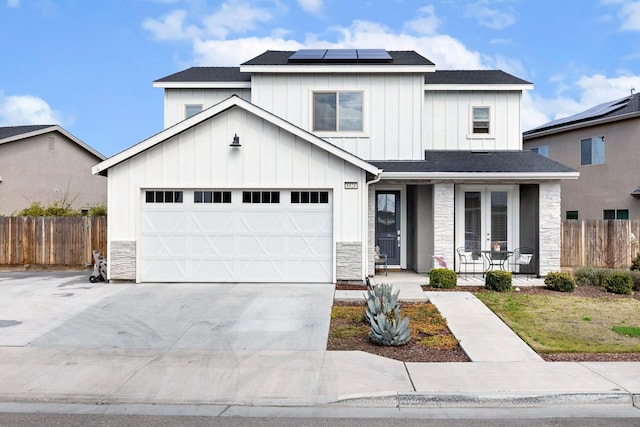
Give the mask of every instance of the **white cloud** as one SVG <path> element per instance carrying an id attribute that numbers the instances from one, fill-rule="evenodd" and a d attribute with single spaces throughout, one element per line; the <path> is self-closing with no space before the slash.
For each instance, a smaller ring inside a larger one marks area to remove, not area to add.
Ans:
<path id="1" fill-rule="evenodd" d="M 219 39 L 225 38 L 231 33 L 235 33 L 242 34 L 255 29 L 257 24 L 271 21 L 273 17 L 271 13 L 266 9 L 253 6 L 248 2 L 237 0 L 231 0 L 224 3 L 217 12 L 211 15 L 204 17 L 202 21 L 204 25 L 206 33 Z"/>
<path id="2" fill-rule="evenodd" d="M 415 18 L 405 23 L 405 29 L 420 34 L 429 35 L 436 34 L 437 30 L 441 23 L 441 21 L 435 14 L 434 5 L 429 5 L 419 9 L 419 15 Z"/>
<path id="3" fill-rule="evenodd" d="M 30 95 L 22 95 L 6 96 L 0 91 L 0 124 L 5 126 L 10 125 L 52 124 L 62 124 L 63 120 L 63 115 L 59 112 L 52 109 L 47 102 L 38 97 Z"/>
<path id="4" fill-rule="evenodd" d="M 21 0 L 7 0 L 7 6 L 11 8 L 19 8 L 20 6 Z"/>
<path id="5" fill-rule="evenodd" d="M 323 6 L 323 0 L 298 0 L 298 3 L 302 9 L 309 13 L 317 13 L 321 11 Z"/>
<path id="6" fill-rule="evenodd" d="M 630 0 L 602 0 L 603 4 L 621 5 L 619 12 L 618 10 L 618 15 L 621 20 L 620 30 L 629 31 L 640 31 L 640 1 Z"/>
<path id="7" fill-rule="evenodd" d="M 151 19 L 147 19 L 142 23 L 143 28 L 149 31 L 158 40 L 181 40 L 190 39 L 197 36 L 199 32 L 197 28 L 193 26 L 185 27 L 184 23 L 187 13 L 185 10 L 177 9 L 166 15 L 162 20 Z"/>
<path id="8" fill-rule="evenodd" d="M 498 30 L 505 28 L 515 23 L 516 19 L 511 11 L 500 10 L 494 7 L 489 7 L 493 2 L 489 0 L 480 0 L 467 5 L 465 16 L 475 18 L 478 22 L 479 25 Z"/>

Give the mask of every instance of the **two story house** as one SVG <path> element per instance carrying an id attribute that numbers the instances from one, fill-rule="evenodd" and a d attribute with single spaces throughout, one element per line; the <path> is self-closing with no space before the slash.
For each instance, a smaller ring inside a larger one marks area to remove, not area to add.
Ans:
<path id="1" fill-rule="evenodd" d="M 456 248 L 483 251 L 498 245 L 503 250 L 527 245 L 536 249 L 535 271 L 542 275 L 560 268 L 560 180 L 577 178 L 578 172 L 533 152 L 522 150 L 521 93 L 533 84 L 498 70 L 440 71 L 428 59 L 412 51 L 388 51 L 381 49 L 305 49 L 297 51 L 268 51 L 236 67 L 194 67 L 155 81 L 154 86 L 164 89 L 165 130 L 96 165 L 92 172 L 109 176 L 109 276 L 111 280 L 183 282 L 316 282 L 361 281 L 375 273 L 374 248 L 388 255 L 388 266 L 425 273 L 433 266 L 433 256 L 443 256 L 456 269 Z"/>
<path id="2" fill-rule="evenodd" d="M 580 172 L 580 179 L 571 181 L 563 181 L 561 186 L 563 195 L 561 207 L 565 219 L 640 219 L 640 173 L 638 166 L 640 159 L 639 145 L 640 127 L 640 94 L 632 94 L 625 97 L 603 103 L 571 116 L 554 120 L 523 133 L 523 144 L 525 149 L 530 149 L 569 166 Z"/>

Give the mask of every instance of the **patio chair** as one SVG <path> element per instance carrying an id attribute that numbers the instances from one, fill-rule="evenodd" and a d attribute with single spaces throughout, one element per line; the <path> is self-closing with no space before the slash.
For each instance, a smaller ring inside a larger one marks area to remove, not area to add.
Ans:
<path id="1" fill-rule="evenodd" d="M 466 251 L 464 247 L 460 247 L 456 249 L 458 256 L 458 274 L 462 274 L 462 266 L 464 266 L 465 274 L 468 275 L 468 271 L 467 266 L 472 264 L 472 275 L 475 275 L 475 270 L 476 264 L 475 260 L 479 258 L 474 251 Z"/>
<path id="2" fill-rule="evenodd" d="M 381 254 L 380 252 L 380 248 L 377 244 L 375 247 L 374 258 L 375 265 L 374 268 L 378 268 L 376 267 L 380 265 L 384 267 L 385 276 L 387 276 L 387 255 L 385 254 Z"/>
<path id="3" fill-rule="evenodd" d="M 516 274 L 516 266 L 519 273 L 523 273 L 523 269 L 528 281 L 529 276 L 533 276 L 534 271 L 533 264 L 534 255 L 535 253 L 533 249 L 528 247 L 519 247 L 514 250 L 511 256 L 512 260 L 511 262 L 512 268 L 512 272 Z"/>

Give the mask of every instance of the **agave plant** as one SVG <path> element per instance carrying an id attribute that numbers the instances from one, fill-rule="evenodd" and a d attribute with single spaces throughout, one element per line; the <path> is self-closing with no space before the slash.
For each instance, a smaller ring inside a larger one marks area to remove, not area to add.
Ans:
<path id="1" fill-rule="evenodd" d="M 401 318 L 400 311 L 400 307 L 398 303 L 399 291 L 392 293 L 392 287 L 388 284 L 381 284 L 374 287 L 373 290 L 367 290 L 367 303 L 365 315 L 370 324 L 372 329 L 369 335 L 370 340 L 375 344 L 389 346 L 399 346 L 405 344 L 410 340 L 411 332 L 409 326 L 409 317 Z"/>

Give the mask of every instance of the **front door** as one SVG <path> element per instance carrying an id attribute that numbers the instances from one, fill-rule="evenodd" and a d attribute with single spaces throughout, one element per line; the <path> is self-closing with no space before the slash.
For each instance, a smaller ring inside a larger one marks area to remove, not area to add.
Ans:
<path id="1" fill-rule="evenodd" d="M 387 261 L 389 265 L 400 265 L 400 212 L 401 200 L 399 191 L 376 191 L 376 214 L 375 237 L 376 244 L 380 249 L 380 254 L 387 254 Z"/>

